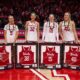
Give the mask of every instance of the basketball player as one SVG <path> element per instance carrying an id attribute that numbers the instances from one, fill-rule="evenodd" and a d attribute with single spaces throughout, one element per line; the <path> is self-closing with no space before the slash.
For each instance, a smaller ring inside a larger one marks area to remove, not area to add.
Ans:
<path id="1" fill-rule="evenodd" d="M 36 20 L 36 14 L 35 13 L 31 13 L 31 18 L 30 16 L 31 20 L 26 22 L 25 27 L 26 31 L 25 29 L 25 37 L 26 41 L 31 42 L 37 42 L 39 39 L 39 24 Z"/>
<path id="2" fill-rule="evenodd" d="M 42 37 L 42 41 L 45 42 L 59 42 L 58 27 L 58 24 L 53 20 L 55 19 L 53 14 L 50 14 L 49 17 L 49 21 L 45 22 L 44 25 L 43 33 Z"/>
<path id="3" fill-rule="evenodd" d="M 8 16 L 8 22 L 9 20 L 8 24 L 5 25 L 4 29 L 4 33 L 5 43 L 15 43 L 18 37 L 18 27 L 19 26 L 15 25 L 14 17 L 11 15 Z"/>
<path id="4" fill-rule="evenodd" d="M 75 22 L 71 20 L 71 14 L 68 12 L 67 11 L 64 15 L 64 19 L 61 23 L 60 21 L 59 30 L 59 32 L 63 42 L 67 43 L 71 43 L 75 42 L 78 43 L 78 38 L 75 27 Z"/>

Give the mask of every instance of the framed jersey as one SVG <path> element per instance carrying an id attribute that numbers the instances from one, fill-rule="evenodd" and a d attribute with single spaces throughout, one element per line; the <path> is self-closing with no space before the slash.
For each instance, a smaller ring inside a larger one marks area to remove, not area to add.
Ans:
<path id="1" fill-rule="evenodd" d="M 80 69 L 80 45 L 76 44 L 65 44 L 64 47 L 64 55 L 63 66 L 67 68 L 76 69 Z"/>
<path id="2" fill-rule="evenodd" d="M 48 69 L 59 68 L 57 69 L 61 68 L 61 45 L 60 44 L 48 43 L 40 43 L 39 46 L 39 56 L 40 54 L 39 64 L 40 68 L 50 68 Z"/>
<path id="3" fill-rule="evenodd" d="M 12 45 L 8 44 L 7 45 L 1 44 L 0 45 L 0 70 L 9 69 L 13 68 L 13 64 L 12 55 L 13 54 L 12 51 Z"/>
<path id="4" fill-rule="evenodd" d="M 38 62 L 37 58 L 38 52 L 38 48 L 37 43 L 27 43 L 21 44 L 23 43 L 19 44 L 16 44 L 16 68 L 37 68 L 38 67 L 37 62 Z"/>

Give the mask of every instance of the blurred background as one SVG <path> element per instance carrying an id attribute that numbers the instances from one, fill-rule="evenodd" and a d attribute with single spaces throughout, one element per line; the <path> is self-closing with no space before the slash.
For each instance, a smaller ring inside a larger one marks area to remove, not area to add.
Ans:
<path id="1" fill-rule="evenodd" d="M 19 29 L 24 29 L 24 25 L 27 19 L 28 21 L 30 17 L 29 17 L 31 12 L 35 12 L 37 15 L 37 19 L 40 23 L 41 29 L 43 26 L 44 21 L 48 19 L 48 15 L 51 13 L 53 13 L 55 15 L 56 19 L 56 21 L 60 22 L 61 21 L 63 20 L 63 16 L 64 12 L 69 11 L 70 11 L 70 12 L 72 16 L 72 21 L 73 19 L 76 23 L 76 27 L 79 28 L 80 28 L 80 5 L 79 0 L 0 0 L 0 29 L 3 29 L 4 25 L 8 22 L 7 20 L 7 16 L 11 14 L 14 15 L 16 23 L 19 27 Z"/>

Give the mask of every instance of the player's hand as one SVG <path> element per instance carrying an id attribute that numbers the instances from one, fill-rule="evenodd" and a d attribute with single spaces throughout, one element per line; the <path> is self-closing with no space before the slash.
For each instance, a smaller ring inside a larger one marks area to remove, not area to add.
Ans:
<path id="1" fill-rule="evenodd" d="M 61 43 L 64 43 L 64 40 L 61 40 Z"/>
<path id="2" fill-rule="evenodd" d="M 26 43 L 28 41 L 26 40 L 23 42 Z"/>
<path id="3" fill-rule="evenodd" d="M 35 42 L 39 43 L 41 41 L 39 39 Z"/>
<path id="4" fill-rule="evenodd" d="M 16 39 L 13 44 L 14 47 L 16 43 Z"/>
<path id="5" fill-rule="evenodd" d="M 15 43 L 13 43 L 13 46 L 15 46 Z"/>
<path id="6" fill-rule="evenodd" d="M 75 40 L 75 43 L 78 44 L 80 43 L 79 40 Z"/>
<path id="7" fill-rule="evenodd" d="M 15 38 L 14 42 L 15 44 L 17 40 Z"/>
<path id="8" fill-rule="evenodd" d="M 16 42 L 17 41 L 14 41 L 14 45 Z"/>
<path id="9" fill-rule="evenodd" d="M 7 41 L 5 41 L 4 44 L 7 44 Z"/>
<path id="10" fill-rule="evenodd" d="M 61 43 L 65 43 L 64 38 L 63 36 L 61 41 L 63 42 Z"/>

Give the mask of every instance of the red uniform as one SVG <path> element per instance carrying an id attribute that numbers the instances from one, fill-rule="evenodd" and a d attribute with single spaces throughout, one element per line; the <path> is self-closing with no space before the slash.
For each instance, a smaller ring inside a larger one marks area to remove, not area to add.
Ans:
<path id="1" fill-rule="evenodd" d="M 80 53 L 79 48 L 72 48 L 70 47 L 68 52 L 66 52 L 66 58 L 65 63 L 66 63 L 70 65 L 75 65 L 79 66 L 80 64 Z"/>
<path id="2" fill-rule="evenodd" d="M 46 64 L 54 65 L 58 63 L 58 53 L 56 53 L 55 48 L 54 46 L 54 48 L 52 47 L 53 48 L 46 47 L 46 50 L 43 54 L 43 63 Z"/>
<path id="3" fill-rule="evenodd" d="M 20 52 L 19 59 L 21 64 L 33 64 L 34 62 L 34 52 L 31 51 L 31 46 L 29 47 L 22 47 L 22 51 Z"/>
<path id="4" fill-rule="evenodd" d="M 3 47 L 0 47 L 0 66 L 8 65 L 9 63 L 9 54 L 6 50 L 4 45 Z"/>

